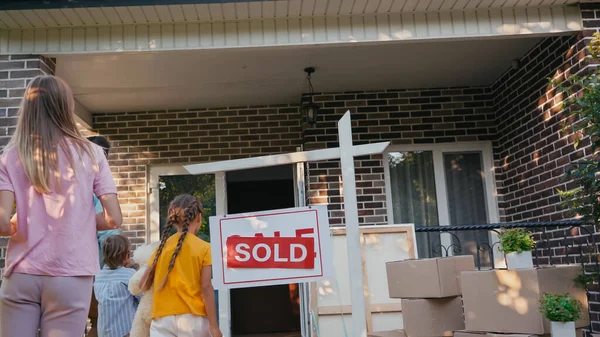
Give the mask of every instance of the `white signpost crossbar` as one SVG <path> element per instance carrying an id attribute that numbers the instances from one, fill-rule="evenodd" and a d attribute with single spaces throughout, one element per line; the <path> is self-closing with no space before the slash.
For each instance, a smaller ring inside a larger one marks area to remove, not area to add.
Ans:
<path id="1" fill-rule="evenodd" d="M 191 174 L 205 174 L 219 172 L 223 172 L 273 166 L 293 164 L 307 162 L 321 161 L 340 158 L 340 148 L 325 149 L 274 155 L 224 161 L 188 165 L 183 167 Z M 358 145 L 351 148 L 352 156 L 361 156 L 381 153 L 389 146 L 390 142 L 381 142 L 372 144 Z"/>
<path id="2" fill-rule="evenodd" d="M 350 112 L 348 110 L 338 123 L 338 131 L 340 147 L 328 149 L 299 152 L 218 162 L 188 165 L 184 168 L 191 174 L 204 174 L 282 165 L 337 159 L 341 160 L 342 179 L 346 225 L 348 255 L 351 289 L 353 332 L 353 337 L 366 337 L 367 332 L 366 323 L 366 312 L 363 282 L 363 272 L 357 204 L 354 161 L 354 157 L 375 154 L 383 153 L 390 143 L 384 142 L 353 146 Z M 230 333 L 223 331 L 226 335 Z"/>

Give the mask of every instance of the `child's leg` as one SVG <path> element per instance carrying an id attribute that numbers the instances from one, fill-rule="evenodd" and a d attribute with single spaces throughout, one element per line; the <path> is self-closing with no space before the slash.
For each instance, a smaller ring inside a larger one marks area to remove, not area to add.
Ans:
<path id="1" fill-rule="evenodd" d="M 43 286 L 41 306 L 42 310 L 41 327 L 41 337 L 59 336 L 72 337 L 79 337 L 85 328 L 89 309 L 93 283 L 93 277 L 46 277 Z"/>
<path id="2" fill-rule="evenodd" d="M 92 293 L 92 297 L 88 318 L 90 318 L 91 326 L 90 330 L 87 334 L 86 337 L 97 337 L 97 331 L 98 309 L 98 303 L 93 292 Z"/>
<path id="3" fill-rule="evenodd" d="M 41 311 L 40 307 L 43 278 L 39 276 L 20 274 L 15 273 L 9 277 L 3 279 L 0 289 L 0 336 L 8 336 L 33 337 L 37 336 Z"/>

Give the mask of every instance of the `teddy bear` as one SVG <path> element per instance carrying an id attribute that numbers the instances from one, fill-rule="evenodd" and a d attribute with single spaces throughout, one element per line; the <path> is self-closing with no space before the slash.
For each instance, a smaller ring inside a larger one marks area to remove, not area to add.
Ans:
<path id="1" fill-rule="evenodd" d="M 157 248 L 159 243 L 158 242 L 139 246 L 133 253 L 133 261 L 140 266 L 139 268 L 131 278 L 128 285 L 128 289 L 132 295 L 141 297 L 134 319 L 130 335 L 130 337 L 149 337 L 152 318 L 153 288 L 145 292 L 140 287 L 140 282 L 144 273 L 149 266 L 148 265 L 149 260 Z"/>

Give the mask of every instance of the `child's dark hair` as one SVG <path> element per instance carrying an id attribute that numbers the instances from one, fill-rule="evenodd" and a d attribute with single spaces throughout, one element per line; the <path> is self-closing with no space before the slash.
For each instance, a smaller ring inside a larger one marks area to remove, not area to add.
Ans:
<path id="1" fill-rule="evenodd" d="M 108 237 L 103 241 L 102 248 L 103 262 L 111 269 L 116 269 L 124 265 L 125 260 L 130 252 L 131 243 L 130 243 L 129 239 L 122 235 L 113 235 Z"/>
<path id="2" fill-rule="evenodd" d="M 171 257 L 167 272 L 159 288 L 160 289 L 165 286 L 168 276 L 174 265 L 177 257 L 181 249 L 188 231 L 189 223 L 203 214 L 203 206 L 199 199 L 191 195 L 183 194 L 178 196 L 171 202 L 169 207 L 167 223 L 163 231 L 160 244 L 157 250 L 152 264 L 145 274 L 141 281 L 141 289 L 148 290 L 152 287 L 157 263 L 163 250 L 165 244 L 173 227 L 177 227 L 181 232 L 176 248 Z"/>
<path id="3" fill-rule="evenodd" d="M 105 137 L 101 136 L 92 136 L 87 138 L 89 141 L 101 147 L 106 155 L 108 156 L 111 147 L 110 143 Z"/>

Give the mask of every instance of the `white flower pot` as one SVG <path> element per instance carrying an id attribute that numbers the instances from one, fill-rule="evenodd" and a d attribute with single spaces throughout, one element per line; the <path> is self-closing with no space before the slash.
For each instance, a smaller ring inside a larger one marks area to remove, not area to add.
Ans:
<path id="1" fill-rule="evenodd" d="M 575 322 L 568 322 L 564 323 L 560 322 L 551 322 L 551 336 L 554 337 L 576 337 L 576 335 Z"/>
<path id="2" fill-rule="evenodd" d="M 509 270 L 526 269 L 533 269 L 533 260 L 531 250 L 526 252 L 515 252 L 507 253 L 506 256 L 507 267 Z"/>

